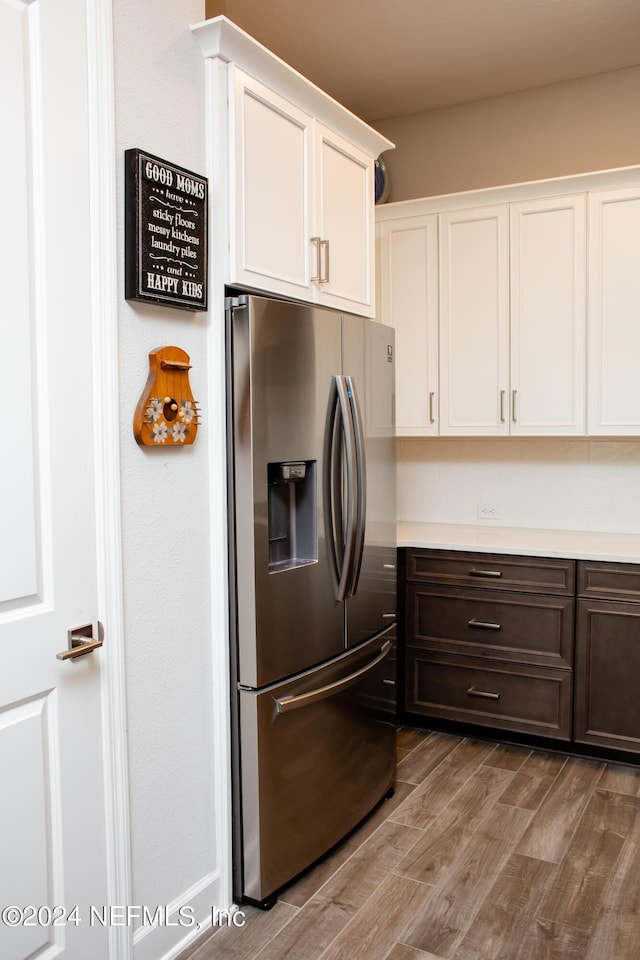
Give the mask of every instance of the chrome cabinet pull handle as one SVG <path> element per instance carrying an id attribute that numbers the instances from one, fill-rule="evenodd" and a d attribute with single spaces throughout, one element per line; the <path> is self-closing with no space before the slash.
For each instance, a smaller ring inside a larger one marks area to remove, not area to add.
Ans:
<path id="1" fill-rule="evenodd" d="M 471 687 L 466 691 L 468 696 L 474 696 L 487 699 L 496 700 L 500 700 L 500 694 L 498 693 L 477 690 Z"/>
<path id="2" fill-rule="evenodd" d="M 475 628 L 491 630 L 501 630 L 501 624 L 497 623 L 480 621 L 473 618 L 468 621 L 468 626 Z"/>
<path id="3" fill-rule="evenodd" d="M 506 390 L 500 390 L 500 421 L 504 423 L 505 422 L 504 403 L 505 396 Z"/>
<path id="4" fill-rule="evenodd" d="M 469 571 L 469 575 L 471 576 L 489 578 L 498 578 L 502 577 L 502 571 L 487 570 L 474 568 Z"/>
<path id="5" fill-rule="evenodd" d="M 325 240 L 320 240 L 319 245 L 320 250 L 324 249 L 324 268 L 325 266 L 324 276 L 321 276 L 319 282 L 324 283 L 328 283 L 330 278 L 329 244 L 329 241 Z"/>
<path id="6" fill-rule="evenodd" d="M 517 390 L 513 388 L 512 393 L 512 421 L 517 423 L 516 408 L 516 400 Z"/>
<path id="7" fill-rule="evenodd" d="M 434 424 L 433 404 L 434 392 L 429 392 L 429 422 Z"/>
<path id="8" fill-rule="evenodd" d="M 318 236 L 311 238 L 310 242 L 315 245 L 316 251 L 316 275 L 310 278 L 311 282 L 322 282 L 321 267 L 321 238 Z"/>

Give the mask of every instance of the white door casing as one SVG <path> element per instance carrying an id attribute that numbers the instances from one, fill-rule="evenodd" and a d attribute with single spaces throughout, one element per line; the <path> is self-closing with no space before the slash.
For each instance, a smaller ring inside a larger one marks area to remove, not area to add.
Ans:
<path id="1" fill-rule="evenodd" d="M 3 131 L 0 171 L 4 225 L 0 233 L 3 297 L 0 319 L 6 411 L 0 490 L 0 761 L 4 788 L 0 793 L 0 941 L 2 960 L 59 956 L 73 960 L 106 958 L 113 931 L 92 919 L 91 906 L 100 911 L 114 896 L 115 884 L 108 882 L 108 866 L 116 873 L 107 852 L 107 831 L 114 847 L 113 823 L 107 824 L 105 805 L 112 785 L 113 755 L 108 758 L 106 785 L 104 745 L 119 739 L 110 728 L 104 648 L 74 661 L 59 661 L 55 655 L 68 647 L 68 630 L 90 624 L 97 633 L 100 588 L 103 609 L 114 606 L 98 576 L 94 463 L 96 448 L 105 446 L 97 434 L 92 383 L 104 371 L 92 344 L 92 269 L 92 184 L 89 106 L 97 98 L 87 79 L 96 73 L 88 64 L 87 0 L 34 1 L 0 0 L 0 127 Z M 114 476 L 101 478 L 101 499 Z M 118 426 L 105 423 L 105 436 Z M 89 15 L 94 30 L 96 8 Z M 103 267 L 109 277 L 109 254 Z M 102 570 L 110 558 L 100 556 Z"/>

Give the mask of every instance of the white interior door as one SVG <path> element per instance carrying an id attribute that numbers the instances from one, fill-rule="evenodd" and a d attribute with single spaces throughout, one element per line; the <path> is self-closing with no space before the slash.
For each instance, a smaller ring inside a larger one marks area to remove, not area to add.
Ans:
<path id="1" fill-rule="evenodd" d="M 55 658 L 68 647 L 68 630 L 91 625 L 96 631 L 97 595 L 93 449 L 87 85 L 87 45 L 84 0 L 0 0 L 0 97 L 2 224 L 0 231 L 2 381 L 4 405 L 2 467 L 0 471 L 0 741 L 0 957 L 4 960 L 61 956 L 70 960 L 100 960 L 107 956 L 107 928 L 90 915 L 90 905 L 100 909 L 106 902 L 105 821 L 100 649 L 71 662 Z"/>

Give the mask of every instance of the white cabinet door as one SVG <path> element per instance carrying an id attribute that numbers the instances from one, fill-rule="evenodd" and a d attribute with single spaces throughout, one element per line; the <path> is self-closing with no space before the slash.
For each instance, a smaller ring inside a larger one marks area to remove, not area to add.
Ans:
<path id="1" fill-rule="evenodd" d="M 438 283 L 437 260 L 437 214 L 385 221 L 379 225 L 380 302 L 380 319 L 395 328 L 396 382 L 396 435 L 401 436 L 433 436 L 438 434 Z"/>
<path id="2" fill-rule="evenodd" d="M 445 435 L 505 435 L 509 433 L 508 409 L 509 369 L 509 206 L 501 205 L 458 211 L 440 215 L 439 231 L 440 322 L 440 434 Z"/>
<path id="3" fill-rule="evenodd" d="M 589 200 L 589 294 L 588 433 L 596 435 L 640 435 L 640 188 L 625 188 L 616 190 L 591 193 Z"/>
<path id="4" fill-rule="evenodd" d="M 319 240 L 319 271 L 321 279 L 317 283 L 318 301 L 329 306 L 369 316 L 373 316 L 374 243 L 373 160 L 368 155 L 317 122 L 315 127 L 316 187 L 317 224 L 315 233 Z"/>
<path id="5" fill-rule="evenodd" d="M 241 70 L 234 68 L 232 74 L 234 133 L 232 138 L 231 165 L 234 194 L 231 199 L 231 282 L 307 300 L 313 298 L 310 278 L 313 187 L 311 154 L 313 131 L 312 118 Z"/>
<path id="6" fill-rule="evenodd" d="M 576 195 L 511 204 L 511 364 L 510 429 L 512 435 L 585 435 L 586 298 L 586 240 L 585 195 Z"/>

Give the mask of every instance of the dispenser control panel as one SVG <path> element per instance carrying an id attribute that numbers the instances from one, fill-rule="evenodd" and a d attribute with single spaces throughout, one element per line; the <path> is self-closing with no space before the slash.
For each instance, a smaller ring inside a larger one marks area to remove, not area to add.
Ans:
<path id="1" fill-rule="evenodd" d="M 306 462 L 290 462 L 288 463 L 283 463 L 280 465 L 282 473 L 281 479 L 284 481 L 293 481 L 304 480 L 306 475 Z"/>

